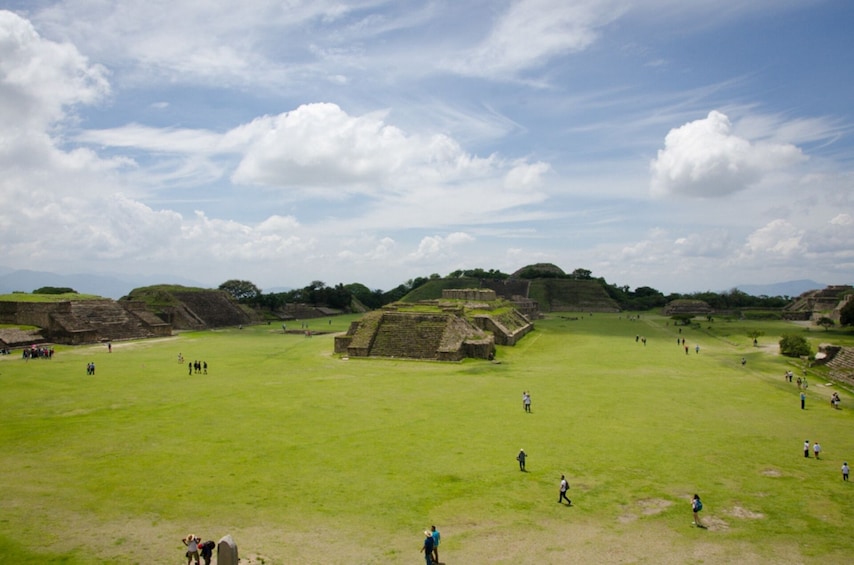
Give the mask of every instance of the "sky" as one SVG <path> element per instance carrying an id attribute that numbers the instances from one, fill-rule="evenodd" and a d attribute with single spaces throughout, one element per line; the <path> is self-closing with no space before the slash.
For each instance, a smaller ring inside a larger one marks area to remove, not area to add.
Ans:
<path id="1" fill-rule="evenodd" d="M 854 4 L 847 0 L 423 0 L 245 0 L 241 2 L 182 0 L 0 0 L 0 266 L 62 273 L 140 274 L 187 278 L 214 287 L 229 279 L 249 280 L 262 289 L 357 283 L 385 291 L 413 278 L 476 268 L 513 272 L 532 263 L 552 263 L 569 272 L 581 267 L 617 286 L 650 286 L 666 293 L 727 290 L 741 284 L 764 284 L 807 278 L 827 284 L 854 284 Z"/>

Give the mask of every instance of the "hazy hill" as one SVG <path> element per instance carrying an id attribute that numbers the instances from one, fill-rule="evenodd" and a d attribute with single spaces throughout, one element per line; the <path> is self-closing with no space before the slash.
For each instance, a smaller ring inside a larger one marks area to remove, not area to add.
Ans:
<path id="1" fill-rule="evenodd" d="M 767 296 L 771 297 L 778 296 L 783 296 L 796 297 L 807 291 L 822 289 L 828 286 L 825 284 L 806 279 L 766 284 L 765 285 L 751 284 L 738 285 L 736 288 L 745 293 L 754 296 Z"/>
<path id="2" fill-rule="evenodd" d="M 126 295 L 135 288 L 170 282 L 187 286 L 205 286 L 194 281 L 163 275 L 137 275 L 124 277 L 113 275 L 91 274 L 75 274 L 65 275 L 49 272 L 29 270 L 12 270 L 0 266 L 0 294 L 7 294 L 18 291 L 29 293 L 38 288 L 50 286 L 55 287 L 69 287 L 82 294 L 92 294 L 107 298 L 118 299 Z"/>

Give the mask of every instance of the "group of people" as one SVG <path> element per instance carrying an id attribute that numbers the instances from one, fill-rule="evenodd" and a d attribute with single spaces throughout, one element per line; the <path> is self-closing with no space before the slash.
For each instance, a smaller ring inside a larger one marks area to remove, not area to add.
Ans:
<path id="1" fill-rule="evenodd" d="M 419 550 L 425 554 L 425 561 L 427 565 L 439 564 L 438 549 L 441 535 L 434 524 L 430 529 L 423 532 L 425 536 L 421 550 Z"/>
<path id="2" fill-rule="evenodd" d="M 207 374 L 208 366 L 206 362 L 207 361 L 201 362 L 197 360 L 196 361 L 188 363 L 189 374 L 201 374 L 199 373 Z"/>
<path id="3" fill-rule="evenodd" d="M 193 560 L 195 560 L 196 565 L 200 565 L 200 557 L 204 559 L 205 565 L 210 565 L 213 551 L 216 547 L 216 542 L 210 540 L 202 543 L 201 538 L 193 534 L 189 534 L 181 540 L 187 548 L 185 554 L 187 560 L 187 564 L 190 565 Z"/>
<path id="4" fill-rule="evenodd" d="M 820 459 L 820 454 L 822 449 L 819 442 L 815 441 L 812 447 L 812 450 L 814 454 L 815 459 Z M 804 450 L 804 457 L 809 459 L 810 455 L 810 444 L 809 440 L 805 440 L 803 448 Z"/>
<path id="5" fill-rule="evenodd" d="M 26 360 L 38 358 L 51 360 L 54 354 L 54 349 L 51 347 L 37 347 L 34 345 L 29 348 L 24 348 L 22 352 L 22 358 Z"/>
<path id="6" fill-rule="evenodd" d="M 86 368 L 87 375 L 95 375 L 95 363 L 90 361 L 87 365 L 87 370 Z"/>

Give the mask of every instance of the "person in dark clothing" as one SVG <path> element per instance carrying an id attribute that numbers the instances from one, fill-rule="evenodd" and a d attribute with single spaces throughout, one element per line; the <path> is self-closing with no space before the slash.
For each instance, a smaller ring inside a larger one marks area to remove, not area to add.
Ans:
<path id="1" fill-rule="evenodd" d="M 523 451 L 525 450 L 520 449 L 520 451 L 518 455 L 517 456 L 517 460 L 519 463 L 519 467 L 520 471 L 525 471 L 525 465 L 527 454 Z"/>
<path id="2" fill-rule="evenodd" d="M 432 532 L 428 530 L 424 531 L 425 538 L 421 550 L 425 555 L 425 559 L 426 565 L 433 565 L 432 555 L 433 551 L 434 543 Z"/>
<path id="3" fill-rule="evenodd" d="M 209 540 L 199 546 L 200 550 L 200 554 L 204 561 L 205 565 L 210 565 L 214 549 L 216 548 L 216 544 L 213 540 Z"/>

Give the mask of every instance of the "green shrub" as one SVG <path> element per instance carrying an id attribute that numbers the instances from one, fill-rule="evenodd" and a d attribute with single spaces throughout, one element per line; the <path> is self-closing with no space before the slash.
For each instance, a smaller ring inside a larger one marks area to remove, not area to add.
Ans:
<path id="1" fill-rule="evenodd" d="M 779 342 L 780 351 L 783 356 L 794 357 L 811 356 L 811 351 L 810 346 L 807 340 L 802 336 L 794 334 L 784 334 Z"/>

